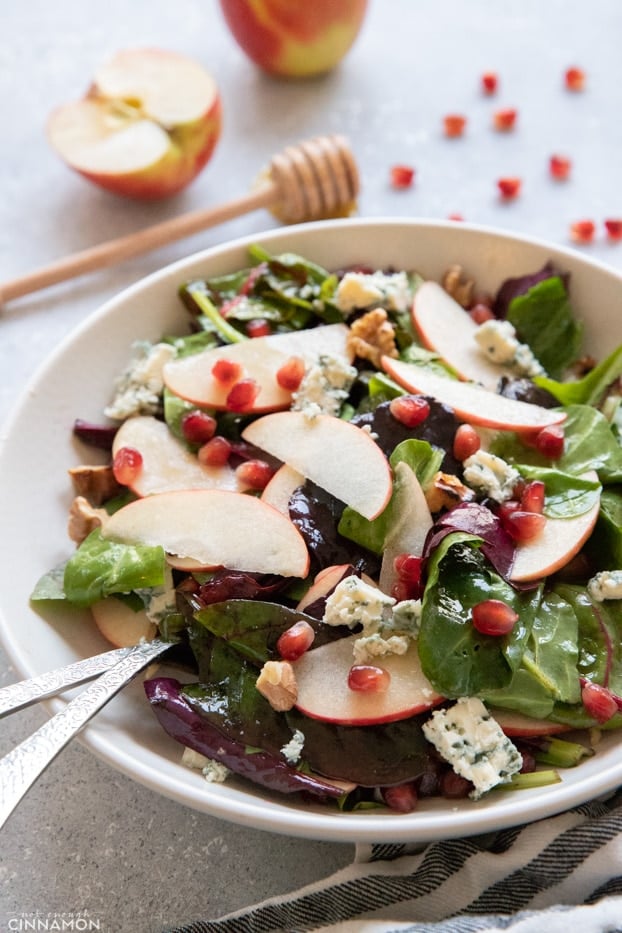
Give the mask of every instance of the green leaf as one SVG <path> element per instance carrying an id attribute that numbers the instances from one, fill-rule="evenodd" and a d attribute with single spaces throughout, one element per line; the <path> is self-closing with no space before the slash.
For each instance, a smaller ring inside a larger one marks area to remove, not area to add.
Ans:
<path id="1" fill-rule="evenodd" d="M 96 529 L 85 539 L 65 566 L 63 584 L 66 597 L 71 603 L 83 607 L 87 607 L 109 595 L 163 585 L 165 577 L 165 560 L 163 547 L 125 544 L 108 540 L 102 536 L 100 529 Z"/>
<path id="2" fill-rule="evenodd" d="M 63 564 L 44 574 L 37 582 L 30 597 L 31 601 L 52 601 L 65 600 L 66 596 L 63 584 L 66 563 Z"/>
<path id="3" fill-rule="evenodd" d="M 622 567 L 622 486 L 611 486 L 604 489 L 601 496 L 599 516 L 595 528 L 586 545 L 586 553 L 597 567 L 601 569 L 616 569 Z"/>
<path id="4" fill-rule="evenodd" d="M 622 344 L 581 379 L 572 381 L 559 382 L 549 378 L 539 376 L 534 378 L 535 383 L 548 391 L 563 405 L 578 404 L 596 406 L 609 386 L 622 375 Z"/>
<path id="5" fill-rule="evenodd" d="M 206 283 L 199 281 L 193 281 L 181 287 L 180 294 L 186 306 L 191 308 L 198 317 L 203 319 L 202 323 L 205 330 L 215 333 L 225 343 L 229 344 L 243 341 L 248 339 L 244 334 L 228 323 L 214 304 L 209 295 Z"/>
<path id="6" fill-rule="evenodd" d="M 539 282 L 524 294 L 516 297 L 510 303 L 507 316 L 516 329 L 519 339 L 528 345 L 551 378 L 560 378 L 569 365 L 575 360 L 581 349 L 582 327 L 575 319 L 564 284 L 560 277 L 552 276 Z"/>
<path id="7" fill-rule="evenodd" d="M 544 513 L 547 517 L 558 518 L 569 518 L 583 514 L 591 509 L 599 500 L 602 487 L 597 480 L 591 480 L 557 470 L 543 467 L 536 467 L 518 464 L 517 467 L 522 477 L 529 481 L 539 480 L 545 483 L 545 494 Z"/>

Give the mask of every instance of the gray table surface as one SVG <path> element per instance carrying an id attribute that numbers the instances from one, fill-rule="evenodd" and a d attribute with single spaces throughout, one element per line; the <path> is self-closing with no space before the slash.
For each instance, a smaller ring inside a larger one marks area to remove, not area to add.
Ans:
<path id="1" fill-rule="evenodd" d="M 359 40 L 340 68 L 324 78 L 303 82 L 275 81 L 261 74 L 242 54 L 225 29 L 215 0 L 105 0 L 38 0 L 0 6 L 0 109 L 4 128 L 0 153 L 0 282 L 82 248 L 194 208 L 243 195 L 264 163 L 285 144 L 320 133 L 343 131 L 351 140 L 364 182 L 358 210 L 364 216 L 392 215 L 443 218 L 457 211 L 467 220 L 531 234 L 568 246 L 570 222 L 589 217 L 597 222 L 597 236 L 588 254 L 622 271 L 622 245 L 605 241 L 602 220 L 621 215 L 622 67 L 619 52 L 622 10 L 618 0 L 592 0 L 591 4 L 530 0 L 373 0 Z M 89 917 L 104 931 L 155 931 L 175 922 L 219 915 L 324 877 L 353 859 L 351 846 L 298 840 L 232 826 L 158 796 L 117 773 L 74 742 L 48 770 L 6 825 L 0 844 L 0 929 L 27 929 L 33 918 Z M 83 92 L 95 66 L 117 49 L 141 45 L 161 46 L 193 55 L 210 69 L 221 87 L 225 119 L 223 136 L 211 164 L 188 190 L 168 203 L 143 204 L 118 200 L 71 173 L 48 148 L 43 127 L 52 107 Z M 138 259 L 12 303 L 0 313 L 0 419 L 3 423 L 26 384 L 52 348 L 108 297 L 164 264 L 209 245 L 277 226 L 271 215 L 259 212 Z M 45 718 L 43 709 L 33 709 L 7 719 L 0 733 L 0 752 L 7 751 Z M 575 163 L 571 181 L 555 185 L 547 175 L 547 157 L 556 150 L 569 154 Z M 468 136 L 451 144 L 441 136 L 441 115 L 451 111 L 469 115 Z M 517 131 L 503 135 L 490 130 L 490 115 L 497 106 L 516 106 L 520 112 Z M 525 181 L 522 197 L 510 204 L 499 203 L 494 182 L 502 175 L 518 175 Z M 416 184 L 406 192 L 391 190 L 389 167 L 399 162 L 417 169 Z M 586 69 L 589 81 L 583 94 L 568 94 L 562 87 L 563 70 L 574 63 Z M 479 75 L 490 68 L 499 72 L 502 87 L 493 101 L 479 92 Z M 4 656 L 0 657 L 0 684 L 18 676 Z"/>

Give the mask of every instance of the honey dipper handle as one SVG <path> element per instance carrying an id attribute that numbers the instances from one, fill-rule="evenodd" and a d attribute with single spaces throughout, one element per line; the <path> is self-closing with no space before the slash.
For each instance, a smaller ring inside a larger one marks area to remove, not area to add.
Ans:
<path id="1" fill-rule="evenodd" d="M 251 193 L 222 205 L 181 215 L 122 237 L 111 240 L 68 256 L 25 275 L 8 281 L 0 285 L 0 304 L 73 278 L 137 256 L 250 212 L 273 205 L 278 195 L 278 187 L 270 180 Z"/>

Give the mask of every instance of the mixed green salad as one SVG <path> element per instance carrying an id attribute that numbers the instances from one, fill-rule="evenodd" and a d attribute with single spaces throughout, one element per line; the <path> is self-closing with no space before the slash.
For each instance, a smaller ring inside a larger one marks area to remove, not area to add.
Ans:
<path id="1" fill-rule="evenodd" d="M 166 732 L 186 747 L 183 760 L 212 780 L 224 780 L 231 771 L 272 790 L 323 799 L 345 810 L 381 807 L 410 812 L 422 797 L 479 797 L 492 791 L 555 782 L 560 767 L 573 766 L 592 753 L 602 730 L 622 727 L 622 345 L 600 362 L 582 355 L 582 324 L 573 311 L 570 277 L 551 264 L 505 281 L 495 295 L 483 294 L 460 267 L 450 267 L 442 283 L 428 282 L 417 271 L 355 267 L 330 272 L 296 254 L 269 255 L 259 244 L 250 250 L 248 266 L 232 274 L 185 282 L 178 291 L 189 318 L 187 333 L 132 347 L 100 424 L 75 421 L 74 432 L 83 443 L 108 450 L 105 465 L 82 464 L 70 470 L 75 491 L 69 526 L 76 551 L 36 584 L 32 600 L 59 600 L 91 610 L 100 629 L 115 645 L 158 636 L 168 641 L 179 676 L 151 677 L 144 685 L 149 703 Z"/>

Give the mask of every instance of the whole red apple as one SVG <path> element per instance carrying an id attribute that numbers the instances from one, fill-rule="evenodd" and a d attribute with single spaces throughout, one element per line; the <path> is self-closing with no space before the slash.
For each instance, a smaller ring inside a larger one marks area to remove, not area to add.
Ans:
<path id="1" fill-rule="evenodd" d="M 343 58 L 357 37 L 366 13 L 367 0 L 219 0 L 227 25 L 240 46 L 253 61 L 266 72 L 283 77 L 308 77 L 329 71 Z"/>
<path id="2" fill-rule="evenodd" d="M 138 199 L 157 199 L 176 194 L 192 181 L 209 161 L 221 133 L 221 99 L 216 83 L 202 65 L 180 54 L 158 49 L 138 49 L 119 51 L 97 71 L 89 89 L 82 98 L 59 107 L 51 115 L 47 128 L 49 143 L 69 166 L 93 182 L 117 194 Z"/>

